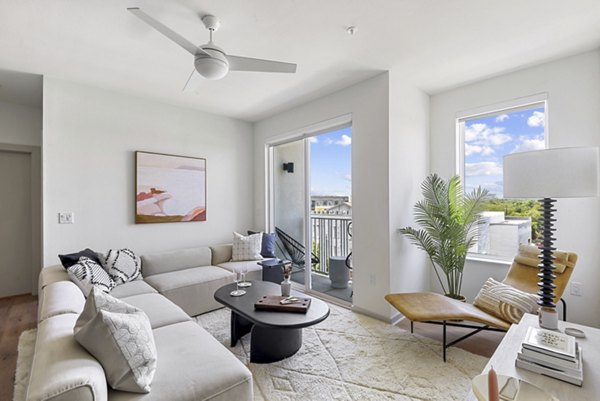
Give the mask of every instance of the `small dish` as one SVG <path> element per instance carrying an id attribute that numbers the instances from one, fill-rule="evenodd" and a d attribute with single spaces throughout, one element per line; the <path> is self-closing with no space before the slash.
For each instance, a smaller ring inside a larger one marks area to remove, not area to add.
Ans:
<path id="1" fill-rule="evenodd" d="M 570 335 L 577 338 L 585 338 L 586 336 L 584 332 L 578 329 L 569 327 L 564 329 L 565 334 Z"/>

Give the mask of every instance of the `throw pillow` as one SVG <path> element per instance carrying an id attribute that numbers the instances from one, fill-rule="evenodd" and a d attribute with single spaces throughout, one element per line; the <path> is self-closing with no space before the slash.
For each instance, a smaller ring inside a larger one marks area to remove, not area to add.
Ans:
<path id="1" fill-rule="evenodd" d="M 483 310 L 505 321 L 513 323 L 519 323 L 524 313 L 537 313 L 538 307 L 538 298 L 536 294 L 528 293 L 517 289 L 509 285 L 497 281 L 490 277 L 484 284 L 474 301 L 474 305 Z"/>
<path id="2" fill-rule="evenodd" d="M 261 251 L 262 236 L 260 233 L 247 236 L 244 236 L 236 232 L 233 233 L 232 261 L 258 260 L 262 260 Z"/>
<path id="3" fill-rule="evenodd" d="M 276 258 L 275 252 L 276 240 L 276 233 L 269 233 L 263 232 L 262 235 L 261 254 L 263 258 Z M 250 235 L 256 234 L 260 232 L 250 231 L 246 232 Z"/>
<path id="4" fill-rule="evenodd" d="M 115 282 L 116 285 L 122 284 L 131 281 L 142 278 L 141 273 L 141 260 L 132 250 L 125 248 L 123 249 L 111 249 L 105 254 L 100 254 L 101 261 L 104 268 Z"/>
<path id="5" fill-rule="evenodd" d="M 93 289 L 74 328 L 74 337 L 84 348 L 98 360 L 105 370 L 107 381 L 111 388 L 117 390 L 144 393 L 150 392 L 152 381 L 157 367 L 157 353 L 150 323 L 146 314 L 141 310 L 100 291 Z"/>
<path id="6" fill-rule="evenodd" d="M 78 262 L 74 264 L 67 269 L 68 274 L 71 279 L 82 291 L 86 298 L 94 287 L 98 287 L 104 292 L 108 293 L 114 288 L 115 284 L 113 280 L 100 264 L 91 259 L 84 256 L 80 258 Z"/>
<path id="7" fill-rule="evenodd" d="M 81 257 L 86 257 L 94 261 L 99 264 L 102 264 L 96 252 L 88 248 L 85 249 L 75 253 L 60 255 L 58 255 L 64 268 L 67 269 L 78 262 Z"/>

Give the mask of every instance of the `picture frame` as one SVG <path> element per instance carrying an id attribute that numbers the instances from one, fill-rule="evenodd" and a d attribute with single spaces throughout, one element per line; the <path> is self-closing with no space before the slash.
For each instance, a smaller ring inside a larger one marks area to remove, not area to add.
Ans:
<path id="1" fill-rule="evenodd" d="M 206 159 L 194 157 L 141 151 L 135 151 L 135 223 L 140 224 L 206 221 Z"/>

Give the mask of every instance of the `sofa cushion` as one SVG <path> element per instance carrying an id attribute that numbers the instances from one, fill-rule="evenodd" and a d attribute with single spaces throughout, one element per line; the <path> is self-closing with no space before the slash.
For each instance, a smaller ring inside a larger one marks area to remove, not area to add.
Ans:
<path id="1" fill-rule="evenodd" d="M 244 236 L 236 232 L 233 233 L 232 257 L 231 261 L 258 260 L 262 259 L 261 253 L 262 234 L 260 233 Z"/>
<path id="2" fill-rule="evenodd" d="M 142 262 L 142 273 L 145 278 L 152 275 L 170 272 L 201 266 L 207 266 L 211 265 L 211 251 L 209 247 L 197 247 L 149 254 L 141 256 Z"/>
<path id="3" fill-rule="evenodd" d="M 37 339 L 33 358 L 27 395 L 27 401 L 101 401 L 107 399 L 107 386 L 104 371 L 100 363 L 75 341 L 72 331 L 78 315 L 72 314 L 63 314 L 43 320 L 38 326 Z"/>
<path id="4" fill-rule="evenodd" d="M 114 281 L 116 285 L 125 283 L 142 278 L 141 273 L 141 260 L 132 250 L 125 248 L 123 249 L 111 249 L 105 254 L 98 254 L 103 267 Z"/>
<path id="5" fill-rule="evenodd" d="M 227 270 L 233 273 L 241 272 L 242 267 L 246 267 L 247 274 L 246 275 L 246 280 L 262 280 L 262 266 L 258 265 L 258 261 L 238 261 L 234 262 L 228 262 L 219 264 L 218 266 Z"/>
<path id="6" fill-rule="evenodd" d="M 156 293 L 151 293 L 149 294 L 143 294 L 122 298 L 123 301 L 144 311 L 148 316 L 152 329 L 155 329 L 163 326 L 192 320 L 189 316 L 179 307 L 160 294 Z"/>
<path id="7" fill-rule="evenodd" d="M 152 293 L 157 293 L 156 289 L 155 289 L 143 280 L 137 280 L 129 282 L 115 286 L 109 294 L 117 298 L 127 297 L 141 294 Z"/>
<path id="8" fill-rule="evenodd" d="M 222 244 L 220 245 L 216 245 L 210 246 L 212 253 L 212 261 L 211 265 L 218 266 L 219 264 L 231 261 L 232 255 L 232 244 Z"/>
<path id="9" fill-rule="evenodd" d="M 103 268 L 101 265 L 86 257 L 81 257 L 79 261 L 67 269 L 70 278 L 81 290 L 86 297 L 93 288 L 96 287 L 106 293 L 110 292 L 115 285 L 113 280 Z"/>
<path id="10" fill-rule="evenodd" d="M 148 316 L 140 309 L 115 298 L 103 292 L 97 288 L 93 288 L 87 300 L 83 311 L 75 324 L 74 335 L 75 339 L 102 364 L 109 384 L 112 388 L 124 391 L 148 393 L 157 366 L 157 353 Z"/>
<path id="11" fill-rule="evenodd" d="M 193 316 L 212 310 L 224 307 L 214 300 L 214 292 L 219 288 L 234 281 L 234 274 L 222 268 L 214 266 L 203 266 L 172 272 L 153 275 L 144 279 L 155 288 L 163 295 L 182 308 L 188 315 Z"/>
<path id="12" fill-rule="evenodd" d="M 158 354 L 160 358 L 153 382 L 152 391 L 148 394 L 139 394 L 127 393 L 109 390 L 109 397 L 111 401 L 151 401 L 158 400 L 181 401 L 209 400 L 214 401 L 253 401 L 252 374 L 236 357 L 205 330 L 193 322 L 185 322 L 159 328 L 153 331 Z"/>
<path id="13" fill-rule="evenodd" d="M 276 256 L 275 252 L 277 235 L 276 233 L 272 233 L 262 232 L 261 253 L 262 257 L 267 258 L 275 258 Z M 259 233 L 254 231 L 248 230 L 248 235 Z"/>
<path id="14" fill-rule="evenodd" d="M 96 252 L 90 249 L 91 248 L 87 248 L 83 250 L 75 253 L 68 254 L 58 255 L 61 262 L 64 268 L 67 269 L 78 262 L 81 257 L 86 257 L 94 261 L 99 264 L 102 264 Z"/>
<path id="15" fill-rule="evenodd" d="M 41 304 L 39 310 L 39 314 L 38 318 L 40 322 L 57 315 L 68 313 L 79 315 L 82 311 L 85 303 L 85 298 L 82 292 L 77 285 L 69 281 L 60 281 L 47 285 L 43 290 L 43 297 L 40 297 Z"/>

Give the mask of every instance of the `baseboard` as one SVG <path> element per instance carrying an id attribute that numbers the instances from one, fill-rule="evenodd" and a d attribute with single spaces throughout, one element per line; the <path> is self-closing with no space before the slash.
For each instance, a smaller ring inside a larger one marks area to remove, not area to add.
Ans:
<path id="1" fill-rule="evenodd" d="M 390 318 L 367 310 L 353 305 L 351 309 L 354 312 L 362 314 L 376 319 L 387 323 L 394 324 L 394 320 L 400 315 L 400 319 L 397 321 L 400 321 L 403 316 L 398 313 Z"/>

